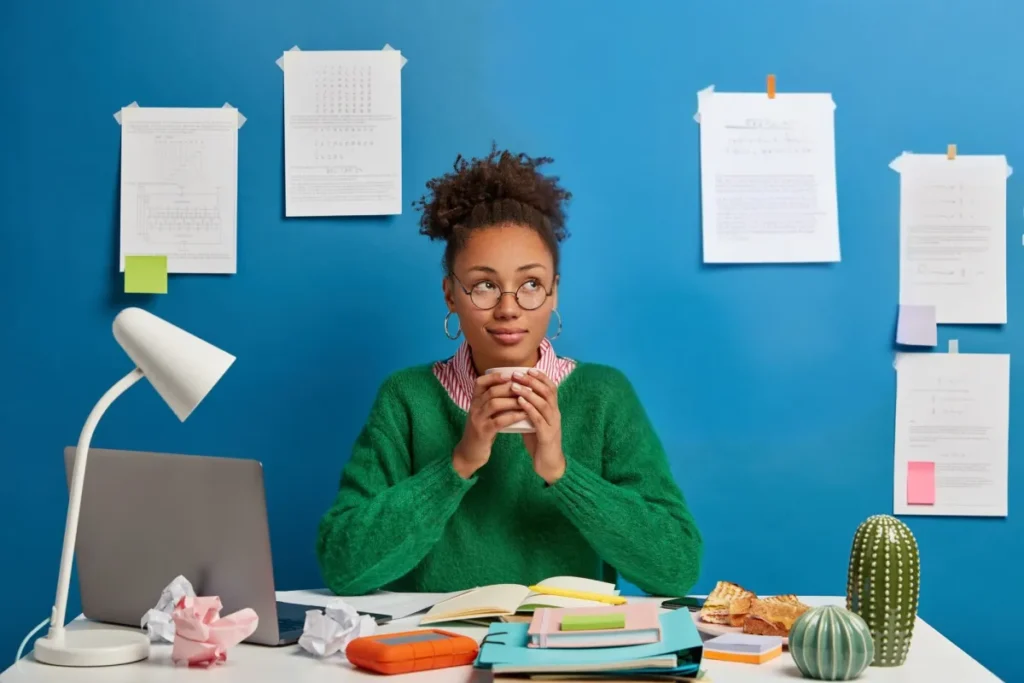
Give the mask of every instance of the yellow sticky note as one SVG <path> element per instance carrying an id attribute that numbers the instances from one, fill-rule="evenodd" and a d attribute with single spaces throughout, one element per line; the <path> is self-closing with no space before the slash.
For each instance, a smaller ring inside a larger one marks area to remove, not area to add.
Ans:
<path id="1" fill-rule="evenodd" d="M 130 256 L 125 255 L 125 261 L 124 280 L 126 293 L 166 294 L 168 285 L 167 270 L 167 255 L 146 255 Z"/>

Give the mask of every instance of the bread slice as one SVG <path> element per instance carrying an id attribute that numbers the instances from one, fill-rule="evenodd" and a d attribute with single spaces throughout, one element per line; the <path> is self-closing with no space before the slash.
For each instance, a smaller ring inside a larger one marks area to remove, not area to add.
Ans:
<path id="1" fill-rule="evenodd" d="M 810 608 L 793 595 L 784 595 L 755 600 L 742 623 L 744 633 L 756 635 L 767 635 L 787 637 L 796 619 Z"/>
<path id="2" fill-rule="evenodd" d="M 790 594 L 773 596 L 761 599 L 763 602 L 774 603 L 774 602 L 793 605 L 799 607 L 808 607 L 802 603 L 796 595 Z"/>
<path id="3" fill-rule="evenodd" d="M 700 620 L 710 623 L 734 626 L 741 626 L 744 618 L 751 606 L 752 602 L 756 599 L 756 595 L 735 583 L 726 581 L 719 581 L 714 589 L 707 597 L 704 604 L 699 613 Z"/>

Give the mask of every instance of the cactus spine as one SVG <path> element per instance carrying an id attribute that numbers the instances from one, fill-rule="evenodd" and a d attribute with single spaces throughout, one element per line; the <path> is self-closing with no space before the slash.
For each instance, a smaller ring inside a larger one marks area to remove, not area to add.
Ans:
<path id="1" fill-rule="evenodd" d="M 872 664 L 876 666 L 899 666 L 904 663 L 910 646 L 917 613 L 920 582 L 920 564 L 917 543 L 911 531 L 903 522 L 889 515 L 874 515 L 865 520 L 857 529 L 853 541 L 849 564 L 846 603 L 847 609 L 861 616 L 869 627 L 874 643 L 874 659 Z"/>

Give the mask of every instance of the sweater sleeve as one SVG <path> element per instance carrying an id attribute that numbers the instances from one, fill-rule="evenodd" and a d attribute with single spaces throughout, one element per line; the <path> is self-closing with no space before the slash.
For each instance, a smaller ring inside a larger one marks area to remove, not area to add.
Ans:
<path id="1" fill-rule="evenodd" d="M 414 473 L 412 467 L 410 415 L 390 379 L 380 390 L 367 420 L 356 441 L 349 462 L 345 465 L 336 499 L 319 523 L 317 556 L 326 585 L 337 595 L 362 595 L 378 589 L 402 577 L 415 567 L 439 540 L 447 522 L 476 480 L 462 478 L 453 468 L 449 452 Z"/>
<path id="2" fill-rule="evenodd" d="M 579 530 L 599 555 L 626 579 L 648 593 L 659 596 L 684 596 L 692 589 L 698 578 L 703 549 L 702 539 L 680 489 L 673 479 L 663 447 L 630 383 L 619 373 L 605 390 L 611 392 L 610 404 L 605 413 L 603 460 L 603 472 L 595 472 L 566 453 L 567 466 L 564 475 L 551 487 L 560 508 Z"/>

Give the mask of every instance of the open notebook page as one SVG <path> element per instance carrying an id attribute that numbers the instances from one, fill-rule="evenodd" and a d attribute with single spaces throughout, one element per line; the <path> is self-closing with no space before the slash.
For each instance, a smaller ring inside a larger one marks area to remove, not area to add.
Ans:
<path id="1" fill-rule="evenodd" d="M 476 618 L 508 615 L 516 612 L 520 603 L 531 593 L 527 587 L 513 584 L 499 584 L 479 588 L 436 605 L 424 616 L 420 623 L 427 624 L 467 618 Z"/>
<path id="2" fill-rule="evenodd" d="M 593 601 L 575 598 L 534 593 L 526 586 L 514 584 L 496 584 L 475 589 L 433 606 L 421 621 L 422 625 L 447 621 L 512 615 L 518 612 L 529 612 L 538 607 L 590 607 L 604 604 Z M 581 592 L 598 593 L 606 595 L 619 595 L 614 584 L 576 577 L 554 577 L 538 582 L 538 586 Z"/>

